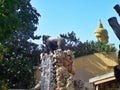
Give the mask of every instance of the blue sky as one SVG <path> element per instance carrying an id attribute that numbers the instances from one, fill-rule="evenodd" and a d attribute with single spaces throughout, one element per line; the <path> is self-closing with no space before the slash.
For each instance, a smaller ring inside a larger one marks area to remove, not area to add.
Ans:
<path id="1" fill-rule="evenodd" d="M 119 42 L 118 38 L 116 36 L 111 28 L 108 23 L 108 18 L 116 16 L 119 22 L 120 18 L 117 13 L 113 8 L 116 4 L 120 4 L 120 0 L 31 0 L 31 3 L 34 8 L 41 14 L 41 17 L 39 18 L 39 22 L 37 30 L 35 33 L 37 35 L 49 35 L 54 37 L 58 37 L 60 33 L 61 34 L 67 34 L 65 33 L 74 31 L 75 32 L 77 37 L 83 42 L 87 41 L 86 40 L 90 41 L 92 40 L 96 41 L 96 39 L 94 35 L 94 32 L 97 27 L 99 19 L 101 19 L 101 21 L 103 25 L 104 28 L 107 29 L 109 37 L 109 42 L 110 44 L 113 43 L 115 44 L 116 48 L 118 48 Z M 36 43 L 41 44 L 41 41 L 35 41 Z"/>

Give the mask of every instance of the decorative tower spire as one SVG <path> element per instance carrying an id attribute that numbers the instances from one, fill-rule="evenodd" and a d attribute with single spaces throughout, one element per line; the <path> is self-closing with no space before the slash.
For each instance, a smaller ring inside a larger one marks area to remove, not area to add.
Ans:
<path id="1" fill-rule="evenodd" d="M 100 19 L 99 18 L 98 27 L 99 28 L 103 28 L 103 26 Z"/>
<path id="2" fill-rule="evenodd" d="M 109 39 L 108 34 L 108 33 L 106 29 L 104 29 L 102 24 L 101 21 L 102 20 L 99 20 L 97 29 L 96 29 L 94 33 L 98 42 L 108 43 L 108 37 Z"/>

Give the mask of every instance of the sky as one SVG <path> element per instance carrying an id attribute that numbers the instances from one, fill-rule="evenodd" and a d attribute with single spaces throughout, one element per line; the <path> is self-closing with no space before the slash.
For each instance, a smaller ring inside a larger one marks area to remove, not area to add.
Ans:
<path id="1" fill-rule="evenodd" d="M 118 50 L 119 42 L 119 41 L 109 24 L 108 21 L 108 19 L 112 17 L 116 17 L 119 23 L 120 19 L 120 18 L 117 13 L 114 9 L 113 7 L 117 4 L 120 4 L 120 0 L 31 0 L 31 2 L 32 6 L 36 9 L 39 14 L 40 12 L 41 17 L 39 18 L 39 22 L 38 27 L 35 33 L 35 35 L 49 35 L 53 37 L 59 37 L 60 34 L 66 34 L 69 32 L 75 31 L 76 37 L 80 39 L 80 41 L 84 42 L 88 40 L 89 41 L 94 40 L 92 41 L 96 41 L 96 36 L 95 38 L 94 32 L 97 28 L 99 20 L 101 20 L 102 23 L 104 28 L 107 29 L 109 38 L 109 44 L 115 44 L 115 46 Z M 33 41 L 36 42 L 37 44 L 41 44 L 42 43 L 40 39 L 39 41 Z"/>

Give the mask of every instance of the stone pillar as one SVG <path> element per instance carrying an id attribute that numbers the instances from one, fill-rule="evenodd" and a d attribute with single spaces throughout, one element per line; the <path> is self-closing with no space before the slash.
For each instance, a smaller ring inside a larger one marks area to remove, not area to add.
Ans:
<path id="1" fill-rule="evenodd" d="M 72 68 L 73 61 L 74 55 L 74 53 L 72 51 L 68 50 L 63 51 L 60 49 L 56 49 L 58 50 L 54 50 L 54 53 L 50 52 L 49 54 L 45 53 L 41 53 L 41 66 L 40 64 L 41 71 L 40 79 L 39 83 L 32 89 L 35 90 L 39 89 L 42 90 L 74 90 L 74 85 L 73 81 L 74 83 L 73 78 L 74 72 Z"/>
<path id="2" fill-rule="evenodd" d="M 73 61 L 72 61 L 74 57 L 73 52 L 69 50 L 65 51 L 62 51 L 58 49 L 59 50 L 55 50 L 54 53 L 53 58 L 56 63 L 55 62 L 56 72 L 56 89 L 54 90 L 74 90 L 73 79 L 74 71 L 73 73 L 72 65 Z"/>

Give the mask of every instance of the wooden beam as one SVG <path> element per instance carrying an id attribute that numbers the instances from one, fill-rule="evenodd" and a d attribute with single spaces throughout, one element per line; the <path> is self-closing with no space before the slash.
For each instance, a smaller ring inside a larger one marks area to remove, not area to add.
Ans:
<path id="1" fill-rule="evenodd" d="M 110 77 L 112 78 L 109 78 L 101 80 L 94 82 L 95 86 L 96 85 L 107 82 L 117 79 L 114 77 Z"/>
<path id="2" fill-rule="evenodd" d="M 120 41 L 120 26 L 116 18 L 117 17 L 112 17 L 108 19 L 109 24 L 118 38 Z"/>
<path id="3" fill-rule="evenodd" d="M 120 7 L 117 3 L 114 7 L 114 8 L 120 17 Z"/>

